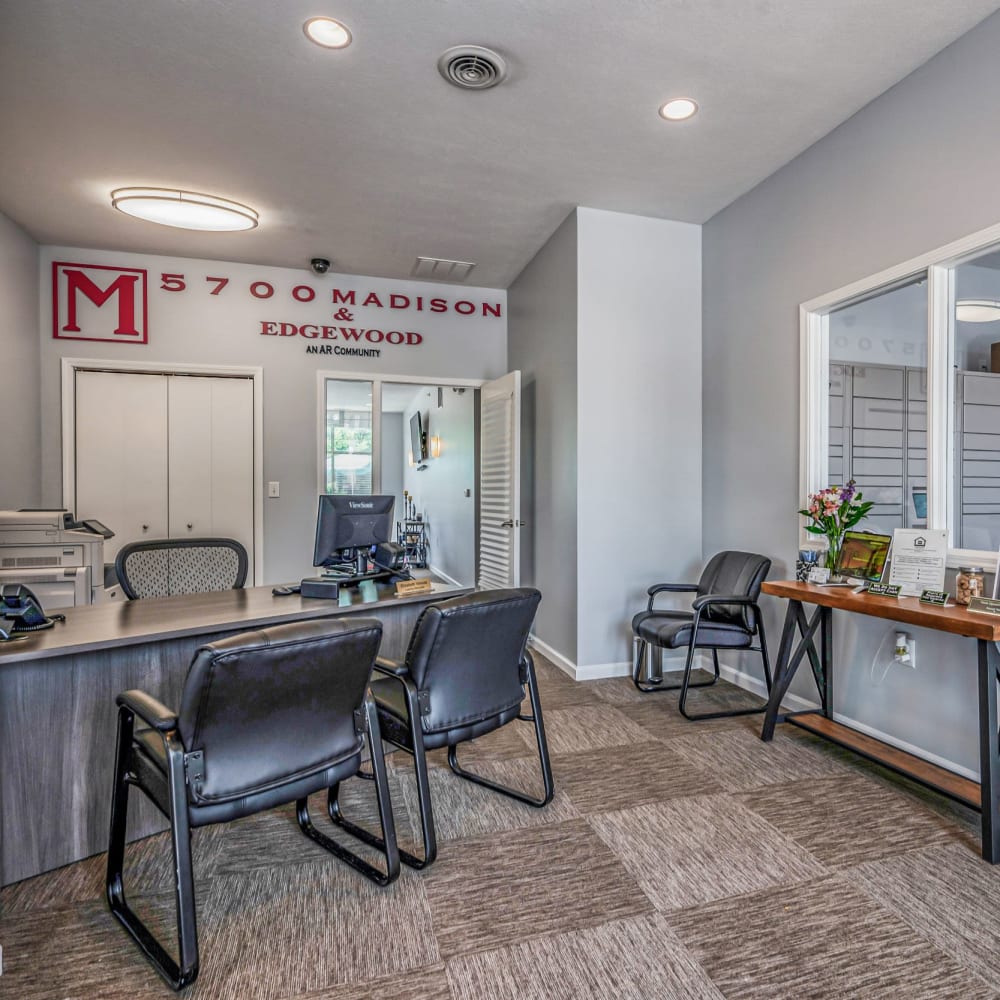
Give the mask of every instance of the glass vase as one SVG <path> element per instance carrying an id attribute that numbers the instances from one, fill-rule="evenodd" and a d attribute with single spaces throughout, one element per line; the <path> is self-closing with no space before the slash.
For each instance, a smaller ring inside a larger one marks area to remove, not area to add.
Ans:
<path id="1" fill-rule="evenodd" d="M 827 536 L 828 547 L 826 555 L 826 564 L 832 579 L 836 574 L 837 566 L 840 554 L 842 542 L 842 535 L 831 536 Z"/>

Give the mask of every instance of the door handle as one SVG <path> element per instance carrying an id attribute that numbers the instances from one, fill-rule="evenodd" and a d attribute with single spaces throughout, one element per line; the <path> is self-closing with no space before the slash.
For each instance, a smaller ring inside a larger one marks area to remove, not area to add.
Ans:
<path id="1" fill-rule="evenodd" d="M 514 528 L 514 521 L 511 519 L 507 519 L 501 522 L 502 527 L 510 528 Z"/>

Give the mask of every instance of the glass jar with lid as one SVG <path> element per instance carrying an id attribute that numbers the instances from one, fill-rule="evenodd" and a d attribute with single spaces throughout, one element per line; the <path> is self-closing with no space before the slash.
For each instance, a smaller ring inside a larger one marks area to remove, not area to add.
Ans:
<path id="1" fill-rule="evenodd" d="M 984 571 L 982 567 L 969 566 L 971 567 L 961 567 L 956 578 L 956 604 L 963 605 L 968 605 L 972 598 L 984 596 Z"/>

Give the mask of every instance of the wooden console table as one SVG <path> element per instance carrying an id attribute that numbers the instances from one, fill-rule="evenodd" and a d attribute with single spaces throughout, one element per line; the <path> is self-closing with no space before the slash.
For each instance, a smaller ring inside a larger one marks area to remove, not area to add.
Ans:
<path id="1" fill-rule="evenodd" d="M 872 596 L 845 588 L 832 588 L 792 581 L 764 582 L 762 590 L 768 594 L 789 599 L 761 739 L 770 742 L 777 722 L 788 722 L 863 755 L 982 812 L 982 857 L 993 865 L 1000 862 L 1000 736 L 998 729 L 997 681 L 1000 676 L 1000 655 L 995 644 L 1000 638 L 1000 619 L 968 612 L 967 608 L 922 606 L 916 598 L 893 598 Z M 981 783 L 973 782 L 833 720 L 833 666 L 832 611 L 836 609 L 976 639 L 978 650 L 978 687 Z M 781 714 L 780 705 L 802 660 L 808 658 L 822 703 L 819 710 Z M 804 610 L 804 604 L 817 606 L 810 619 Z"/>

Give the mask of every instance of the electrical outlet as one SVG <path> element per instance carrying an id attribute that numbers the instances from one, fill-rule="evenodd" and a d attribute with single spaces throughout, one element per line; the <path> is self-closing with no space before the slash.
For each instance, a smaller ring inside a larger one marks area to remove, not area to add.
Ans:
<path id="1" fill-rule="evenodd" d="M 894 662 L 898 664 L 912 669 L 916 669 L 915 655 L 915 639 L 910 635 L 900 633 L 899 638 L 905 639 L 905 646 L 900 644 L 897 637 L 897 642 L 896 649 L 894 653 Z"/>
<path id="2" fill-rule="evenodd" d="M 280 498 L 280 483 L 277 481 L 270 481 L 268 484 L 268 498 Z"/>

